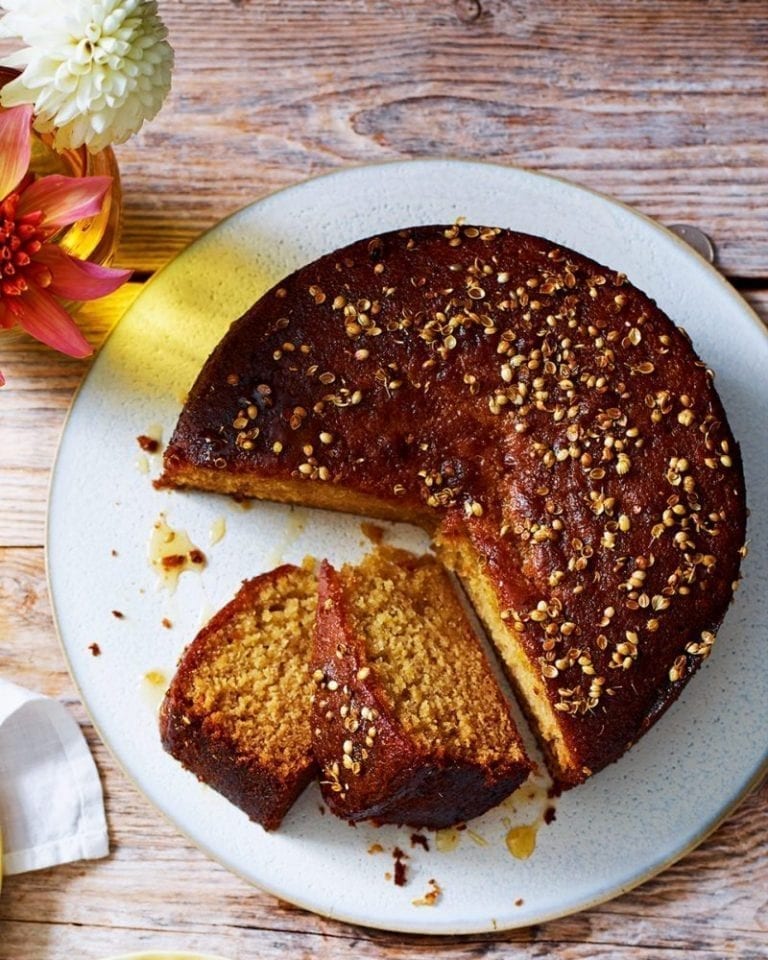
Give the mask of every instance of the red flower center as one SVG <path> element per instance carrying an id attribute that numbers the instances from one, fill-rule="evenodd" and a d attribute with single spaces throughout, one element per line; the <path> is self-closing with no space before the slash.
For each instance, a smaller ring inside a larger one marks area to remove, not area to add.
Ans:
<path id="1" fill-rule="evenodd" d="M 42 264 L 34 262 L 34 256 L 38 253 L 47 237 L 46 233 L 40 226 L 43 216 L 43 211 L 36 211 L 18 218 L 17 209 L 20 197 L 19 193 L 11 193 L 0 205 L 0 293 L 3 299 L 19 296 L 28 289 L 28 280 L 32 280 L 41 287 L 49 286 L 52 278 L 49 269 Z M 6 301 L 6 305 L 13 309 L 13 304 Z"/>

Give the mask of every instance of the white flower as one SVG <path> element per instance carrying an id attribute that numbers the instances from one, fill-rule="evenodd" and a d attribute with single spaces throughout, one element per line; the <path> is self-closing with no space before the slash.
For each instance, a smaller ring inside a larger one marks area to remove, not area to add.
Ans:
<path id="1" fill-rule="evenodd" d="M 55 131 L 56 148 L 76 148 L 84 144 L 94 153 L 113 143 L 122 143 L 157 114 L 170 88 L 173 52 L 154 0 L 0 0 L 0 9 L 7 11 L 0 22 L 0 37 L 20 38 L 28 46 L 0 61 L 6 66 L 24 70 L 22 74 L 3 88 L 0 101 L 5 107 L 32 103 L 36 115 L 35 128 L 41 132 Z"/>

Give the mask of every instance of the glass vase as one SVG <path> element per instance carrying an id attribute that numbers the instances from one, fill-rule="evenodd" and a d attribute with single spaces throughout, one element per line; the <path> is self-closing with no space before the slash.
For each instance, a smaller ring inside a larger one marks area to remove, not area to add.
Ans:
<path id="1" fill-rule="evenodd" d="M 53 148 L 53 134 L 41 134 L 33 130 L 30 168 L 37 177 L 55 174 L 73 177 L 108 176 L 112 177 L 112 185 L 105 198 L 100 212 L 95 216 L 80 220 L 60 231 L 53 239 L 67 252 L 79 258 L 103 265 L 108 265 L 112 262 L 117 248 L 122 221 L 122 197 L 118 165 L 113 151 L 109 147 L 97 153 L 91 153 L 84 147 L 73 150 L 68 149 L 58 152 Z M 0 88 L 18 75 L 18 71 L 0 67 Z"/>

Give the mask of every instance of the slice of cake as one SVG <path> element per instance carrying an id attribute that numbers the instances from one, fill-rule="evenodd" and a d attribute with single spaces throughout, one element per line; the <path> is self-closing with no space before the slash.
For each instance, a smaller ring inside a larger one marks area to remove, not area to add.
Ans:
<path id="1" fill-rule="evenodd" d="M 164 748 L 199 778 L 241 808 L 249 817 L 269 830 L 276 828 L 316 771 L 312 754 L 308 707 L 312 684 L 308 667 L 316 604 L 316 578 L 309 564 L 299 568 L 288 564 L 245 582 L 233 600 L 213 617 L 184 653 L 161 709 L 160 724 Z"/>
<path id="2" fill-rule="evenodd" d="M 503 696 L 447 575 L 434 559 L 383 548 L 367 557 L 358 567 L 346 566 L 337 571 L 325 561 L 319 575 L 317 620 L 312 665 L 316 685 L 312 713 L 313 749 L 321 771 L 322 791 L 332 812 L 350 821 L 369 819 L 438 829 L 476 817 L 504 799 L 526 779 L 531 767 Z"/>

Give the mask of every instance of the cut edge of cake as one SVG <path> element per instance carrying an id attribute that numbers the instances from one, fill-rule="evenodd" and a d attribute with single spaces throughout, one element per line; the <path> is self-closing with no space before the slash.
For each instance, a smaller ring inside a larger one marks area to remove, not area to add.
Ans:
<path id="1" fill-rule="evenodd" d="M 371 819 L 379 823 L 404 823 L 438 830 L 474 818 L 501 802 L 524 782 L 532 768 L 503 695 L 446 572 L 432 556 L 421 557 L 384 546 L 356 565 L 337 570 L 324 561 L 318 578 L 319 598 L 312 666 L 316 687 L 312 714 L 313 748 L 321 770 L 323 795 L 332 813 L 352 822 Z M 470 672 L 485 696 L 473 713 L 453 665 L 444 661 L 442 669 L 454 680 L 454 699 L 450 709 L 439 701 L 445 690 L 422 690 L 410 675 L 416 663 L 427 670 L 436 688 L 438 671 L 435 631 L 446 626 L 453 630 L 453 646 L 462 668 Z M 388 644 L 410 650 L 413 662 L 390 663 L 379 638 L 387 630 Z M 420 697 L 417 717 L 408 704 L 399 703 L 390 675 L 399 669 L 408 675 L 408 685 L 398 693 L 410 703 Z M 430 583 L 434 597 L 420 596 L 415 603 L 405 594 L 404 581 L 410 574 L 423 586 Z M 430 658 L 419 658 L 420 639 L 410 633 L 414 612 L 425 637 L 433 637 Z M 365 627 L 353 608 L 376 597 Z M 447 726 L 455 721 L 455 741 L 451 744 Z M 379 634 L 378 653 L 373 635 Z M 355 586 L 364 588 L 352 595 Z"/>

